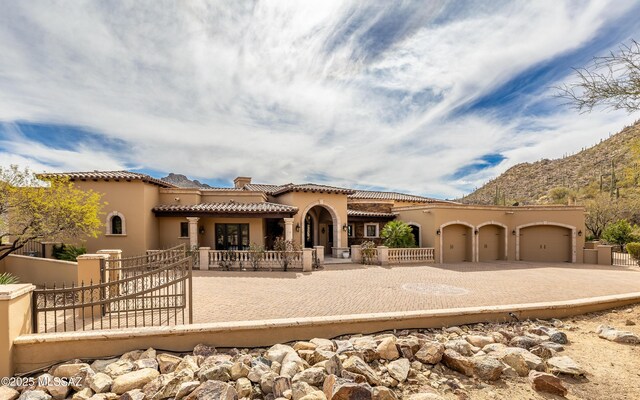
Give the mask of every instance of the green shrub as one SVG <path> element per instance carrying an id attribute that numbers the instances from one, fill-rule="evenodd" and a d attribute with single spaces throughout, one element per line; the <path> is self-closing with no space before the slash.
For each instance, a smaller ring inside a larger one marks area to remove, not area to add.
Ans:
<path id="1" fill-rule="evenodd" d="M 85 246 L 81 246 L 65 245 L 63 244 L 59 246 L 54 245 L 53 247 L 52 254 L 55 259 L 69 261 L 77 261 L 77 257 L 87 253 Z"/>
<path id="2" fill-rule="evenodd" d="M 408 224 L 402 221 L 391 221 L 386 224 L 382 230 L 381 236 L 384 240 L 384 245 L 393 248 L 405 248 L 416 247 L 416 241 L 411 228 Z"/>
<path id="3" fill-rule="evenodd" d="M 633 233 L 634 228 L 627 220 L 623 219 L 609 225 L 603 230 L 602 237 L 607 243 L 621 246 L 621 247 L 624 252 L 624 246 L 628 243 L 635 241 L 637 241 L 637 237 Z"/>
<path id="4" fill-rule="evenodd" d="M 19 283 L 19 279 L 13 275 L 9 273 L 4 273 L 0 274 L 0 285 L 16 284 Z"/>
<path id="5" fill-rule="evenodd" d="M 248 249 L 248 256 L 249 262 L 255 272 L 258 270 L 262 261 L 265 257 L 266 252 L 264 246 L 256 244 L 257 243 L 252 243 Z"/>
<path id="6" fill-rule="evenodd" d="M 626 250 L 627 252 L 633 259 L 637 261 L 637 262 L 640 267 L 640 243 L 638 242 L 631 242 L 626 244 Z"/>

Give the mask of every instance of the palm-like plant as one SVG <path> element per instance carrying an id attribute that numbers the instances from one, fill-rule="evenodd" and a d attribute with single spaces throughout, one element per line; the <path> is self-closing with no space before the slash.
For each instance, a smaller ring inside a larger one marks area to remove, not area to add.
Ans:
<path id="1" fill-rule="evenodd" d="M 4 273 L 0 274 L 0 285 L 16 284 L 19 283 L 19 279 L 13 275 L 9 273 Z"/>
<path id="2" fill-rule="evenodd" d="M 393 248 L 405 248 L 416 247 L 416 243 L 415 238 L 412 232 L 412 229 L 409 225 L 402 221 L 391 221 L 385 225 L 381 232 L 381 236 L 384 240 L 384 245 Z"/>

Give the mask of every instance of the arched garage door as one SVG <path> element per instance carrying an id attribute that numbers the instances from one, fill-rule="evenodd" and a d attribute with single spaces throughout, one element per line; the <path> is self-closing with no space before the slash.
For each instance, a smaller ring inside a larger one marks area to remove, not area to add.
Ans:
<path id="1" fill-rule="evenodd" d="M 442 254 L 444 263 L 454 263 L 466 261 L 473 261 L 472 238 L 472 231 L 471 227 L 460 224 L 453 224 L 444 227 L 442 230 Z"/>
<path id="2" fill-rule="evenodd" d="M 480 226 L 478 234 L 478 258 L 480 262 L 485 262 L 489 261 L 502 260 L 506 260 L 505 247 L 505 228 L 501 226 L 492 224 Z"/>
<path id="3" fill-rule="evenodd" d="M 549 225 L 535 225 L 520 229 L 519 245 L 520 249 L 519 255 L 519 259 L 523 261 L 556 262 L 572 262 L 572 230 L 565 227 Z"/>

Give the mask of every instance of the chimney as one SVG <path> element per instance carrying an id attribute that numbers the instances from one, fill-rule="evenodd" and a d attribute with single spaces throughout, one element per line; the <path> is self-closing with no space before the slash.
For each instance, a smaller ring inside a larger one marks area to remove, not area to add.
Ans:
<path id="1" fill-rule="evenodd" d="M 238 189 L 242 189 L 245 186 L 251 183 L 251 177 L 238 177 L 234 179 L 234 187 Z"/>

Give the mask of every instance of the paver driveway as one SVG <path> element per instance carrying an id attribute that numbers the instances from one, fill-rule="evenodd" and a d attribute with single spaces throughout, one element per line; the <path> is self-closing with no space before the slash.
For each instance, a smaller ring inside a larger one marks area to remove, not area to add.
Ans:
<path id="1" fill-rule="evenodd" d="M 636 267 L 617 267 L 560 263 L 497 262 L 483 263 L 440 264 L 424 266 L 401 266 L 387 267 L 352 265 L 329 266 L 322 270 L 304 274 L 299 272 L 234 272 L 194 271 L 194 323 L 338 315 L 466 307 L 488 305 L 503 305 L 576 299 L 607 295 L 640 292 L 640 269 Z"/>

